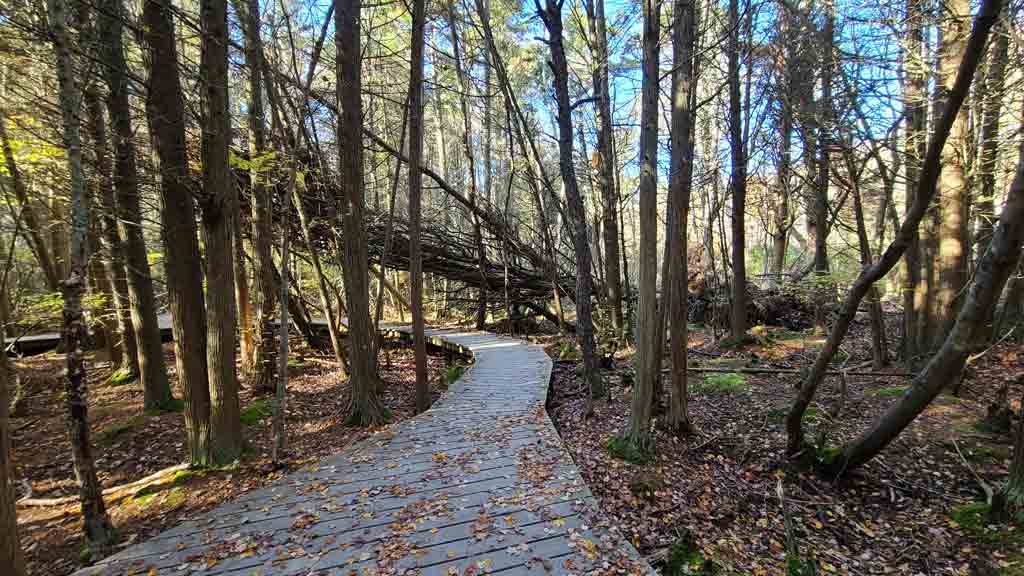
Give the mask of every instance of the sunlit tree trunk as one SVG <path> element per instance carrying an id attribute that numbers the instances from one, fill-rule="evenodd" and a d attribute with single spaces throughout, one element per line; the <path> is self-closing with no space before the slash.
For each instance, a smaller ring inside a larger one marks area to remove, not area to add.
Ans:
<path id="1" fill-rule="evenodd" d="M 923 0 L 906 0 L 907 31 L 903 56 L 903 104 L 906 111 L 904 149 L 906 168 L 906 181 L 911 184 L 919 179 L 927 142 L 925 128 L 927 114 L 925 85 L 928 72 L 922 57 L 924 14 Z M 902 355 L 905 362 L 920 353 L 919 318 L 923 303 L 919 291 L 921 286 L 920 253 L 920 234 L 914 229 L 909 241 L 905 258 L 902 265 L 904 319 L 903 317 Z M 906 194 L 906 210 L 910 210 L 914 201 L 912 194 Z"/>
<path id="2" fill-rule="evenodd" d="M 409 87 L 409 195 L 410 295 L 415 360 L 416 404 L 417 411 L 425 411 L 429 406 L 430 402 L 427 378 L 426 349 L 424 330 L 422 250 L 421 241 L 421 224 L 423 141 L 423 82 L 425 23 L 425 0 L 413 0 L 411 51 L 411 63 Z M 487 190 L 490 197 L 490 121 L 487 117 L 487 152 L 485 156 L 485 172 L 487 176 Z"/>
<path id="3" fill-rule="evenodd" d="M 696 40 L 695 0 L 676 0 L 674 8 L 673 37 L 672 111 L 671 120 L 672 141 L 669 192 L 669 209 L 675 213 L 676 233 L 670 238 L 669 255 L 671 259 L 670 278 L 665 281 L 672 285 L 669 307 L 671 338 L 672 385 L 670 397 L 667 426 L 678 434 L 689 434 L 695 431 L 688 412 L 687 359 L 688 325 L 687 319 L 688 279 L 688 220 L 693 168 L 694 140 L 694 55 Z"/>
<path id="4" fill-rule="evenodd" d="M 233 462 L 241 455 L 242 437 L 239 415 L 238 382 L 235 370 L 235 314 L 231 212 L 237 209 L 236 196 L 232 186 L 228 156 L 231 133 L 230 113 L 228 103 L 228 40 L 226 0 L 201 0 L 202 41 L 201 68 L 206 115 L 202 124 L 203 180 L 204 188 L 201 199 L 203 233 L 206 256 L 207 363 L 211 404 L 211 450 L 214 463 L 221 464 Z"/>
<path id="5" fill-rule="evenodd" d="M 147 107 L 151 136 L 158 158 L 165 274 L 174 340 L 177 378 L 183 397 L 187 456 L 190 463 L 196 466 L 206 466 L 213 462 L 211 450 L 211 405 L 207 361 L 205 304 L 202 291 L 195 288 L 203 283 L 193 191 L 190 186 L 186 139 L 186 118 L 179 74 L 172 8 L 169 0 L 147 0 L 144 5 L 143 18 L 146 32 L 149 84 Z"/>
<path id="6" fill-rule="evenodd" d="M 655 382 L 660 376 L 661 351 L 658 346 L 657 281 L 657 206 L 658 102 L 660 15 L 660 5 L 657 0 L 643 0 L 643 23 L 642 46 L 643 51 L 640 126 L 640 171 L 639 194 L 640 203 L 639 278 L 639 299 L 637 327 L 636 380 L 634 384 L 630 424 L 626 439 L 637 449 L 645 451 L 653 447 L 650 428 Z"/>
<path id="7" fill-rule="evenodd" d="M 977 227 L 974 236 L 976 255 L 976 261 L 980 261 L 991 238 L 995 220 L 994 205 L 996 194 L 996 174 L 998 170 L 999 128 L 1004 92 L 1004 84 L 1009 43 L 1009 35 L 1003 20 L 999 23 L 987 58 L 988 62 L 984 83 L 978 93 L 984 107 L 981 122 L 981 143 L 977 167 L 979 186 L 976 204 Z"/>
<path id="8" fill-rule="evenodd" d="M 70 189 L 71 226 L 69 274 L 63 283 L 63 346 L 66 353 L 66 371 L 64 377 L 64 395 L 67 412 L 67 423 L 73 466 L 78 487 L 84 533 L 91 558 L 101 558 L 109 552 L 114 540 L 114 531 L 105 507 L 92 452 L 88 415 L 88 384 L 83 346 L 87 331 L 81 302 L 87 276 L 89 204 L 85 189 L 79 128 L 80 120 L 81 93 L 74 75 L 74 66 L 67 24 L 68 12 L 64 0 L 48 0 L 48 16 L 55 50 L 59 105 L 62 119 L 62 141 L 67 155 Z"/>
<path id="9" fill-rule="evenodd" d="M 336 4 L 335 21 L 336 71 L 337 138 L 339 150 L 339 180 L 348 184 L 340 191 L 338 203 L 345 239 L 343 253 L 346 297 L 348 303 L 352 400 L 347 421 L 355 424 L 371 426 L 384 421 L 384 408 L 377 396 L 377 377 L 369 311 L 367 246 L 364 225 L 363 149 L 362 143 L 363 117 L 361 102 L 361 0 L 338 0 Z"/>

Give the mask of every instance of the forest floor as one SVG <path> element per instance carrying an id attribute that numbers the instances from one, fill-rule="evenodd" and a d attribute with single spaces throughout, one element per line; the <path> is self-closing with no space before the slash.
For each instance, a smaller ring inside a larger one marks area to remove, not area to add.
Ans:
<path id="1" fill-rule="evenodd" d="M 265 486 L 286 474 L 382 430 L 348 427 L 344 421 L 350 393 L 348 381 L 339 379 L 333 358 L 308 350 L 297 344 L 290 361 L 288 394 L 286 406 L 287 467 L 276 471 L 270 461 L 271 437 L 270 398 L 243 387 L 240 396 L 246 441 L 246 453 L 236 465 L 218 469 L 180 471 L 158 489 L 141 489 L 106 503 L 122 545 L 134 544 L 248 491 Z M 89 414 L 99 479 L 104 488 L 125 484 L 184 461 L 182 413 L 144 414 L 141 389 L 135 383 L 117 385 L 108 381 L 111 372 L 106 363 L 97 363 L 89 372 Z M 56 498 L 77 493 L 67 442 L 60 378 L 64 356 L 51 353 L 14 361 L 29 393 L 19 404 L 17 416 L 11 419 L 17 497 L 25 497 L 30 484 L 32 498 Z M 84 548 L 78 503 L 61 506 L 18 506 L 19 537 L 27 556 L 29 574 L 55 576 L 68 574 L 81 566 L 80 551 Z M 389 348 L 382 351 L 381 374 L 385 384 L 383 402 L 391 411 L 391 425 L 415 414 L 415 378 L 411 348 Z M 432 355 L 428 357 L 430 382 L 435 399 L 444 391 L 444 355 Z M 165 353 L 176 396 L 181 398 L 174 376 L 173 345 L 166 344 Z"/>
<path id="2" fill-rule="evenodd" d="M 657 451 L 646 463 L 636 464 L 615 458 L 609 453 L 609 441 L 628 427 L 632 390 L 623 384 L 623 375 L 632 372 L 630 350 L 616 355 L 613 369 L 604 372 L 611 389 L 610 401 L 597 405 L 595 417 L 583 420 L 585 394 L 573 360 L 556 361 L 549 410 L 572 455 L 602 507 L 645 556 L 662 559 L 677 540 L 690 535 L 725 574 L 785 575 L 786 536 L 777 485 L 782 480 L 801 556 L 817 560 L 819 574 L 964 574 L 1024 575 L 1024 528 L 986 525 L 983 493 L 976 475 L 996 488 L 1008 472 L 1012 444 L 1009 434 L 993 432 L 980 426 L 998 386 L 1009 380 L 1014 409 L 1020 409 L 1024 363 L 1019 345 L 996 345 L 972 365 L 958 397 L 943 393 L 883 454 L 846 479 L 835 482 L 808 472 L 786 472 L 780 457 L 785 448 L 784 418 L 794 392 L 797 375 L 690 373 L 690 412 L 700 436 L 680 439 L 659 429 L 656 435 Z M 862 432 L 907 389 L 908 378 L 848 377 L 847 397 L 839 417 L 833 423 L 827 415 L 840 399 L 838 378 L 829 377 L 805 418 L 809 438 L 816 440 L 823 431 L 832 447 Z M 758 342 L 739 350 L 719 348 L 704 329 L 691 330 L 690 364 L 721 368 L 750 367 L 800 368 L 809 365 L 823 339 L 812 334 L 773 329 L 762 330 Z M 867 324 L 859 323 L 843 348 L 845 366 L 852 367 L 870 360 Z M 539 338 L 557 360 L 560 352 L 575 349 L 550 336 Z M 983 563 L 998 570 L 973 572 Z"/>

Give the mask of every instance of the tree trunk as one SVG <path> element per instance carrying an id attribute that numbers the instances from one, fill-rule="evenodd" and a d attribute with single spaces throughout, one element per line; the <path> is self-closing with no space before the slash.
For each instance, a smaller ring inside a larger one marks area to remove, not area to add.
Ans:
<path id="1" fill-rule="evenodd" d="M 253 351 L 253 365 L 256 371 L 253 386 L 258 391 L 271 394 L 275 389 L 274 371 L 276 362 L 275 355 L 274 329 L 272 323 L 275 302 L 271 248 L 271 213 L 269 193 L 266 184 L 267 175 L 270 167 L 266 157 L 266 145 L 263 91 L 262 43 L 260 37 L 260 9 L 258 0 L 246 0 L 244 13 L 246 45 L 246 63 L 249 70 L 249 97 L 248 108 L 250 167 L 252 218 L 251 238 L 253 249 L 253 293 L 255 322 L 258 338 L 256 346 Z"/>
<path id="2" fill-rule="evenodd" d="M 106 346 L 112 368 L 120 367 L 125 360 L 124 354 L 128 352 L 125 348 L 124 333 L 120 321 L 120 295 L 114 289 L 106 264 L 108 259 L 104 253 L 100 232 L 103 227 L 102 216 L 94 213 L 90 233 L 90 244 L 92 255 L 90 266 L 95 288 L 105 298 L 104 315 L 104 330 L 106 334 Z M 105 126 L 102 107 L 98 97 L 91 89 L 86 89 L 84 97 L 87 113 L 88 131 L 92 134 L 93 144 L 93 154 L 91 158 L 95 174 L 90 185 L 90 202 L 101 198 L 110 184 L 110 170 L 109 159 L 107 155 Z M 103 206 L 102 200 L 98 205 Z"/>
<path id="3" fill-rule="evenodd" d="M 695 0 L 676 0 L 674 8 L 673 39 L 674 67 L 672 77 L 672 139 L 670 173 L 669 207 L 675 214 L 676 232 L 670 240 L 670 278 L 666 283 L 672 284 L 669 308 L 671 336 L 672 387 L 669 402 L 667 426 L 676 433 L 682 435 L 696 432 L 688 414 L 687 359 L 688 325 L 687 316 L 688 294 L 688 217 L 692 181 L 694 107 L 694 55 L 696 40 Z"/>
<path id="4" fill-rule="evenodd" d="M 590 405 L 595 398 L 604 398 L 606 392 L 599 369 L 593 330 L 592 309 L 592 265 L 587 222 L 584 203 L 578 187 L 573 160 L 573 129 L 568 88 L 568 65 L 562 39 L 561 0 L 547 0 L 546 7 L 542 8 L 539 0 L 535 0 L 535 5 L 548 31 L 548 42 L 551 54 L 550 66 L 552 71 L 555 97 L 557 102 L 557 122 L 559 129 L 559 166 L 567 202 L 576 260 L 576 306 L 577 312 L 576 335 L 583 357 L 584 378 L 588 385 Z"/>
<path id="5" fill-rule="evenodd" d="M 968 356 L 989 342 L 994 307 L 1001 291 L 1019 258 L 1024 237 L 1024 145 L 1021 145 L 1017 170 L 989 249 L 979 264 L 974 280 L 949 334 L 939 350 L 915 379 L 906 394 L 895 404 L 864 434 L 844 447 L 840 457 L 830 465 L 833 470 L 847 472 L 860 466 L 875 457 L 919 415 L 942 390 L 958 380 Z M 1020 462 L 1018 458 L 1014 463 L 1008 487 L 1015 502 L 1022 503 Z M 1019 442 L 1015 453 L 1019 456 L 1020 449 Z"/>
<path id="6" fill-rule="evenodd" d="M 983 103 L 983 112 L 981 122 L 981 141 L 978 165 L 978 177 L 980 185 L 976 206 L 977 220 L 977 228 L 974 235 L 977 253 L 976 262 L 980 261 L 991 238 L 995 216 L 994 205 L 996 194 L 996 175 L 998 168 L 999 134 L 999 123 L 1002 112 L 1002 102 L 1004 95 L 1004 84 L 1008 51 L 1009 35 L 1005 29 L 1005 21 L 999 21 L 993 45 L 987 59 L 988 63 L 984 83 L 979 95 Z"/>
<path id="7" fill-rule="evenodd" d="M 234 255 L 234 263 L 233 274 L 238 326 L 239 352 L 239 365 L 243 380 L 254 377 L 254 351 L 256 347 L 254 321 L 248 274 L 246 266 L 246 248 L 244 242 L 241 214 L 241 210 L 235 210 L 232 215 L 232 232 Z"/>
<path id="8" fill-rule="evenodd" d="M 653 448 L 650 427 L 655 384 L 655 379 L 660 378 L 661 351 L 658 347 L 657 280 L 657 189 L 658 119 L 660 11 L 658 0 L 643 0 L 643 33 L 642 37 L 643 69 L 640 122 L 640 181 L 639 185 L 640 213 L 639 302 L 637 324 L 636 380 L 634 384 L 630 425 L 626 438 L 637 450 L 648 451 Z"/>
<path id="9" fill-rule="evenodd" d="M 450 30 L 454 65 L 459 85 L 462 92 L 460 100 L 463 123 L 462 148 L 468 171 L 469 197 L 471 203 L 475 208 L 478 192 L 475 158 L 472 148 L 472 121 L 469 102 L 472 88 L 471 79 L 463 67 L 460 41 L 457 28 L 453 3 L 449 2 L 447 9 L 447 16 Z M 475 212 L 472 216 L 474 241 L 478 252 L 478 261 L 481 277 L 478 295 L 476 317 L 476 330 L 483 330 L 486 321 L 487 307 L 486 257 L 479 218 Z"/>
<path id="10" fill-rule="evenodd" d="M 377 377 L 369 309 L 367 244 L 364 221 L 363 149 L 362 145 L 363 117 L 361 105 L 361 0 L 337 0 L 335 18 L 336 71 L 337 138 L 339 150 L 339 179 L 347 184 L 340 192 L 338 202 L 345 238 L 343 255 L 346 296 L 348 304 L 352 396 L 348 419 L 352 424 L 372 426 L 384 421 L 384 408 L 377 396 Z"/>
<path id="11" fill-rule="evenodd" d="M 590 35 L 593 64 L 592 76 L 593 80 L 597 131 L 597 159 L 596 176 L 602 199 L 603 216 L 602 220 L 605 252 L 605 282 L 613 329 L 618 337 L 622 339 L 625 329 L 622 303 L 623 297 L 620 270 L 618 211 L 619 200 L 615 177 L 615 166 L 612 152 L 614 119 L 612 115 L 608 75 L 607 29 L 605 15 L 604 0 L 590 0 L 586 5 Z"/>
<path id="12" fill-rule="evenodd" d="M 729 0 L 729 27 L 728 70 L 730 149 L 731 154 L 732 222 L 732 292 L 730 320 L 730 338 L 735 342 L 740 343 L 745 339 L 747 327 L 745 251 L 746 251 L 745 234 L 746 174 L 747 164 L 742 127 L 742 111 L 740 99 L 740 83 L 739 68 L 740 44 L 739 39 L 740 29 L 738 0 Z"/>
<path id="13" fill-rule="evenodd" d="M 423 140 L 423 82 L 425 23 L 425 0 L 413 0 L 412 13 L 411 60 L 409 87 L 409 194 L 410 296 L 415 360 L 416 408 L 420 413 L 429 407 L 430 401 L 427 377 L 427 364 L 424 328 L 422 253 L 421 238 L 421 223 Z M 487 177 L 487 191 L 490 198 L 490 121 L 486 117 L 488 139 L 485 157 L 485 173 Z"/>
<path id="14" fill-rule="evenodd" d="M 967 110 L 961 109 L 955 120 L 942 154 L 942 165 L 937 192 L 940 217 L 938 231 L 938 251 L 936 255 L 938 274 L 935 296 L 935 317 L 930 335 L 932 348 L 941 345 L 956 315 L 961 299 L 960 294 L 967 281 L 968 244 L 966 234 L 968 222 L 967 211 L 969 193 L 965 165 L 966 144 L 969 132 Z M 951 90 L 965 50 L 969 29 L 971 6 L 969 0 L 951 0 L 944 4 L 942 23 L 942 43 L 940 49 L 940 78 L 944 93 Z"/>
<path id="15" fill-rule="evenodd" d="M 162 342 L 146 245 L 143 235 L 138 177 L 135 155 L 134 134 L 128 95 L 127 71 L 122 36 L 123 6 L 121 0 L 105 0 L 104 7 L 99 18 L 107 85 L 109 90 L 107 104 L 112 126 L 112 138 L 115 162 L 114 187 L 117 198 L 117 213 L 122 237 L 133 324 L 138 346 L 139 373 L 144 393 L 144 407 L 149 410 L 171 408 L 172 396 L 164 360 Z"/>
<path id="16" fill-rule="evenodd" d="M 211 404 L 207 360 L 205 304 L 202 291 L 195 288 L 203 283 L 194 204 L 189 175 L 185 128 L 186 122 L 180 79 L 172 8 L 169 0 L 147 0 L 144 5 L 143 18 L 146 31 L 149 83 L 147 106 L 151 136 L 159 161 L 162 234 L 165 254 L 164 265 L 174 340 L 177 378 L 183 395 L 187 454 L 188 460 L 193 466 L 206 466 L 214 463 L 211 448 Z"/>
<path id="17" fill-rule="evenodd" d="M 818 167 L 816 171 L 814 213 L 816 234 L 815 238 L 814 269 L 817 280 L 815 288 L 817 304 L 815 308 L 815 327 L 825 330 L 825 315 L 828 305 L 834 297 L 832 283 L 828 278 L 829 268 L 827 241 L 829 230 L 828 216 L 829 212 L 830 152 L 833 122 L 832 81 L 834 64 L 833 47 L 834 25 L 834 6 L 831 0 L 826 0 L 824 8 L 826 12 L 825 23 L 821 36 L 820 49 L 823 56 L 821 68 L 822 86 L 818 109 L 820 120 L 817 124 L 818 129 L 817 140 Z"/>
<path id="18" fill-rule="evenodd" d="M 78 485 L 84 533 L 91 558 L 98 559 L 106 555 L 113 545 L 114 531 L 105 507 L 92 453 L 88 415 L 88 384 L 84 354 L 82 347 L 86 329 L 81 300 L 85 287 L 87 262 L 89 209 L 82 166 L 79 118 L 80 92 L 75 80 L 72 53 L 67 27 L 68 13 L 63 0 L 48 0 L 49 20 L 55 50 L 60 108 L 63 126 L 62 139 L 66 150 L 69 170 L 72 232 L 70 241 L 69 274 L 63 285 L 63 326 L 62 343 L 67 356 L 64 386 L 68 430 L 74 471 Z"/>
<path id="19" fill-rule="evenodd" d="M 881 305 L 881 295 L 877 287 L 873 285 L 868 292 L 868 309 L 870 318 L 872 362 L 874 370 L 882 370 L 888 363 L 888 351 Z M 862 171 L 855 172 L 852 159 L 852 151 L 847 150 L 847 171 L 850 176 L 850 184 L 852 191 L 857 234 L 862 268 L 869 268 L 873 261 L 872 252 L 865 222 L 860 187 L 860 178 Z"/>
<path id="20" fill-rule="evenodd" d="M 903 104 L 906 111 L 904 153 L 906 160 L 906 178 L 908 183 L 918 182 L 926 150 L 927 138 L 925 127 L 927 115 L 926 100 L 926 88 L 927 70 L 922 56 L 924 16 L 924 0 L 906 0 L 907 37 L 903 57 Z M 902 353 L 905 362 L 921 353 L 918 345 L 920 341 L 919 330 L 920 314 L 923 303 L 920 299 L 921 275 L 920 264 L 921 254 L 919 233 L 915 229 L 911 234 L 902 267 L 903 285 L 903 306 L 904 307 Z M 911 209 L 915 199 L 911 194 L 906 194 L 906 210 Z"/>
<path id="21" fill-rule="evenodd" d="M 990 514 L 992 521 L 1008 521 L 1016 513 L 1024 508 L 1024 417 L 1018 417 L 1014 432 L 1014 448 L 1009 473 L 1005 482 L 1000 491 L 994 495 Z M 1024 402 L 1020 405 L 1024 407 Z"/>
<path id="22" fill-rule="evenodd" d="M 96 94 L 89 89 L 84 95 L 94 144 L 95 162 L 98 189 L 99 211 L 98 217 L 104 269 L 109 283 L 112 289 L 113 305 L 120 339 L 118 345 L 121 351 L 121 362 L 119 370 L 132 380 L 139 375 L 139 362 L 135 332 L 131 318 L 130 301 L 124 264 L 121 253 L 121 235 L 117 225 L 116 204 L 113 188 L 112 171 L 108 155 L 106 129 L 102 104 Z"/>
<path id="23" fill-rule="evenodd" d="M 954 85 L 935 128 L 934 137 L 929 146 L 920 177 L 914 188 L 914 202 L 895 238 L 875 264 L 863 270 L 849 290 L 840 308 L 838 316 L 825 344 L 819 352 L 809 373 L 804 380 L 787 416 L 786 423 L 788 439 L 787 450 L 791 456 L 803 450 L 803 437 L 802 418 L 849 328 L 861 301 L 875 282 L 884 276 L 897 264 L 907 247 L 912 235 L 922 220 L 934 196 L 941 165 L 941 151 L 968 92 L 990 30 L 998 16 L 1001 0 L 985 0 L 978 15 Z"/>
<path id="24" fill-rule="evenodd" d="M 228 96 L 228 41 L 226 0 L 201 0 L 202 47 L 201 64 L 206 116 L 202 125 L 203 179 L 204 189 L 201 201 L 204 241 L 206 256 L 207 363 L 211 405 L 211 453 L 214 464 L 225 464 L 236 460 L 241 455 L 242 435 L 239 414 L 238 383 L 235 368 L 235 311 L 231 232 L 231 211 L 237 209 L 235 192 L 232 187 L 228 153 L 231 136 Z"/>

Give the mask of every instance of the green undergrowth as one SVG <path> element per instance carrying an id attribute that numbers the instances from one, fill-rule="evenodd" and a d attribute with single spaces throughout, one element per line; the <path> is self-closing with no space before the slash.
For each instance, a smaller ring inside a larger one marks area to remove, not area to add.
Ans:
<path id="1" fill-rule="evenodd" d="M 558 359 L 567 361 L 572 360 L 577 360 L 579 357 L 579 353 L 575 342 L 571 340 L 561 340 L 558 346 Z"/>
<path id="2" fill-rule="evenodd" d="M 184 411 L 185 404 L 183 399 L 171 397 L 166 403 L 159 407 L 144 410 L 147 416 L 153 416 L 168 413 L 180 413 Z"/>
<path id="3" fill-rule="evenodd" d="M 767 412 L 767 418 L 770 423 L 779 424 L 784 422 L 791 408 L 787 405 L 770 408 Z M 806 423 L 815 423 L 820 419 L 821 413 L 820 409 L 812 406 L 807 408 L 804 413 L 803 420 Z"/>
<path id="4" fill-rule="evenodd" d="M 617 436 L 613 436 L 608 439 L 607 448 L 611 456 L 621 460 L 636 464 L 645 464 L 650 458 L 650 454 L 639 448 L 632 442 L 625 438 Z"/>
<path id="5" fill-rule="evenodd" d="M 748 388 L 745 377 L 741 374 L 737 373 L 713 373 L 707 375 L 701 380 L 694 381 L 690 386 L 690 390 L 694 393 L 708 395 L 730 395 L 746 391 Z"/>
<path id="6" fill-rule="evenodd" d="M 269 398 L 261 398 L 253 400 L 241 411 L 240 416 L 241 423 L 246 426 L 254 426 L 261 420 L 271 415 L 272 411 Z"/>
<path id="7" fill-rule="evenodd" d="M 892 386 L 874 390 L 872 393 L 876 396 L 890 398 L 902 396 L 908 390 L 908 386 Z"/>
<path id="8" fill-rule="evenodd" d="M 133 499 L 134 504 L 141 508 L 147 508 L 151 506 L 157 505 L 168 508 L 174 508 L 181 505 L 185 500 L 187 496 L 187 490 L 180 486 L 173 486 L 168 489 L 157 489 L 151 490 L 143 489 L 136 493 Z"/>
<path id="9" fill-rule="evenodd" d="M 124 385 L 132 383 L 137 379 L 137 375 L 136 375 L 126 368 L 120 368 L 112 373 L 110 375 L 106 380 L 105 383 L 109 385 L 116 386 Z"/>
<path id="10" fill-rule="evenodd" d="M 458 362 L 447 365 L 442 376 L 442 380 L 445 387 L 449 387 L 453 384 L 465 373 L 467 366 L 461 362 Z"/>
<path id="11" fill-rule="evenodd" d="M 718 342 L 719 347 L 725 349 L 735 349 L 742 348 L 748 345 L 757 343 L 757 338 L 749 334 L 745 334 L 738 338 L 727 337 Z"/>

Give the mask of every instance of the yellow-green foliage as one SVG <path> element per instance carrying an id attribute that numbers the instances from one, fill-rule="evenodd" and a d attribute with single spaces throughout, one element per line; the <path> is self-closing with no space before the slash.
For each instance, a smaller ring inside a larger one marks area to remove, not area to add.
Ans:
<path id="1" fill-rule="evenodd" d="M 690 387 L 692 392 L 707 395 L 729 395 L 744 392 L 747 388 L 745 377 L 741 374 L 737 373 L 713 373 L 707 375 L 701 380 L 697 380 L 692 383 Z"/>

